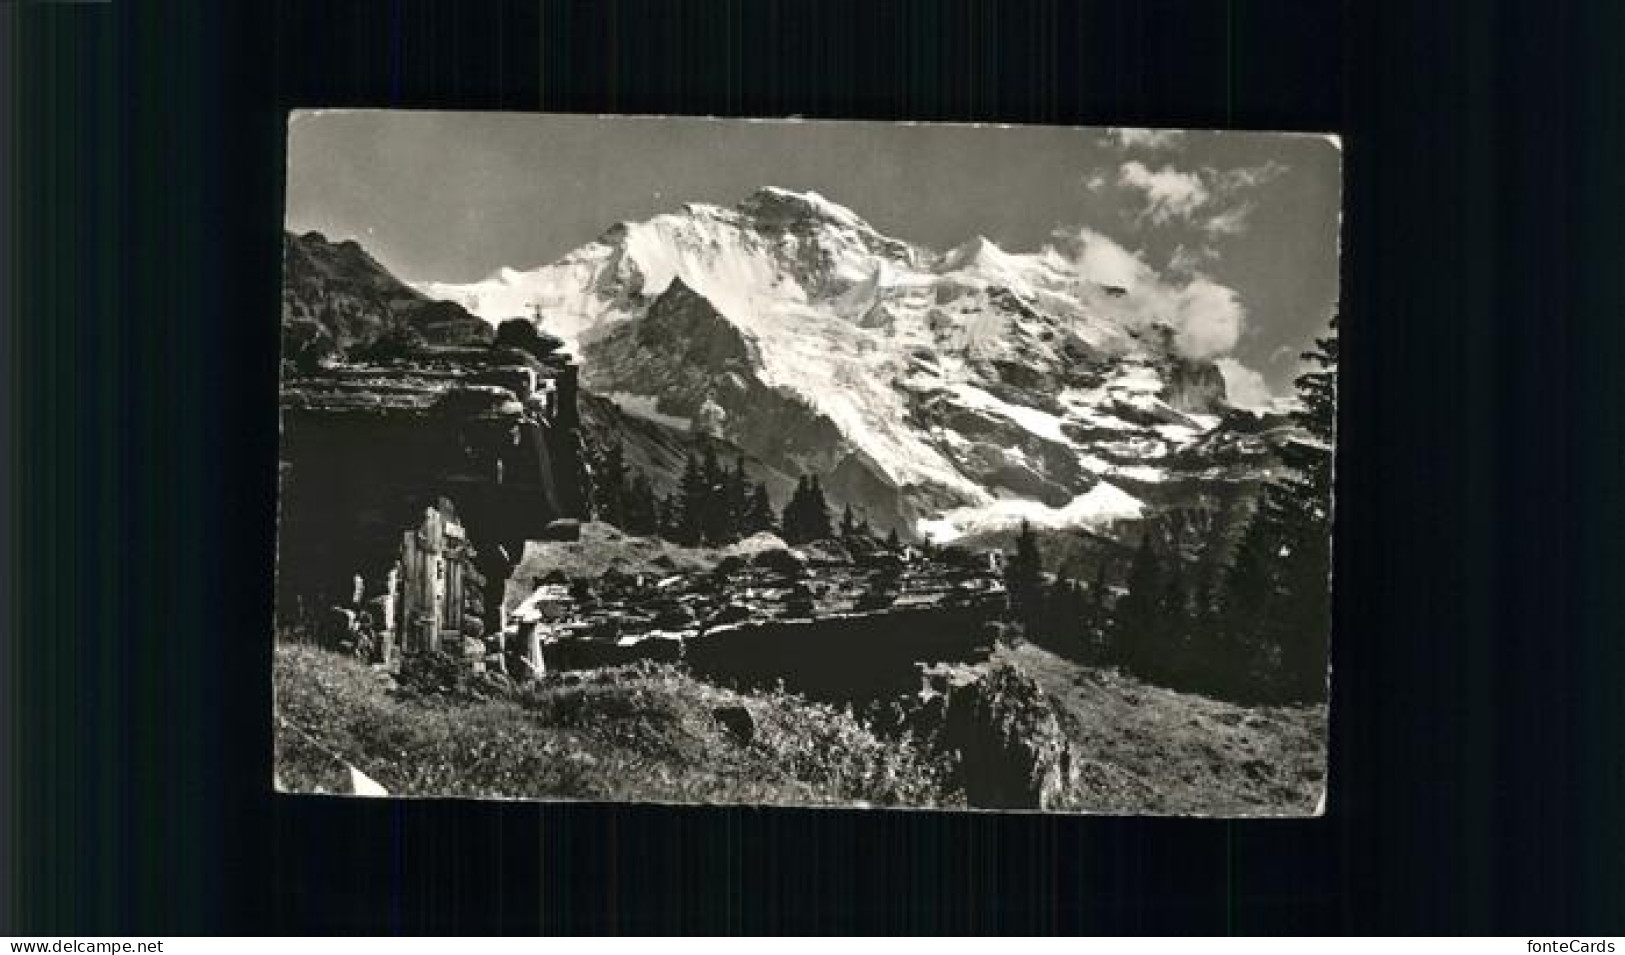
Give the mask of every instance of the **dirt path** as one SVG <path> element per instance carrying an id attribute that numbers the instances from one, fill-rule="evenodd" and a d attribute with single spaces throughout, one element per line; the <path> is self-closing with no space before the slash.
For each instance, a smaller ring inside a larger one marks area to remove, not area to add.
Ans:
<path id="1" fill-rule="evenodd" d="M 1084 776 L 1093 798 L 1089 811 L 1219 815 L 1304 815 L 1314 812 L 1325 781 L 1326 706 L 1288 707 L 1244 707 L 1147 685 L 1116 671 L 1083 667 L 1031 644 L 1015 648 L 1002 648 L 994 655 L 1027 670 L 1058 704 L 1069 736 L 1077 742 L 1086 761 Z"/>

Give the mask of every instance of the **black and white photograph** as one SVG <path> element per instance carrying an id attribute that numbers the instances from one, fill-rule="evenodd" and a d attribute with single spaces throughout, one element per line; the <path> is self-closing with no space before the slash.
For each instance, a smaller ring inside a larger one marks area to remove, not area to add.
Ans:
<path id="1" fill-rule="evenodd" d="M 282 278 L 274 654 L 275 789 L 287 794 L 1232 817 L 1320 815 L 1327 786 L 1342 154 L 1337 136 L 1302 133 L 370 110 L 296 110 L 289 116 Z"/>

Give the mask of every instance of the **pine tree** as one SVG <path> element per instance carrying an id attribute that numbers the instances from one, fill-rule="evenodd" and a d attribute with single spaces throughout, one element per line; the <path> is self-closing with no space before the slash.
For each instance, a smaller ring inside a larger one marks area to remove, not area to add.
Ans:
<path id="1" fill-rule="evenodd" d="M 826 499 L 818 477 L 815 473 L 809 480 L 809 491 L 807 496 L 806 513 L 808 540 L 828 539 L 832 534 L 831 519 Z"/>
<path id="2" fill-rule="evenodd" d="M 902 546 L 899 535 L 896 529 L 892 528 L 888 533 L 885 540 L 885 546 L 887 550 L 893 553 L 898 553 L 902 551 Z"/>
<path id="3" fill-rule="evenodd" d="M 840 524 L 840 535 L 842 539 L 850 540 L 858 535 L 858 526 L 851 505 L 847 504 L 844 508 Z"/>
<path id="4" fill-rule="evenodd" d="M 807 476 L 803 475 L 798 478 L 797 485 L 783 511 L 781 524 L 784 540 L 793 545 L 806 541 L 806 500 L 809 488 Z"/>
<path id="5" fill-rule="evenodd" d="M 708 442 L 703 449 L 701 469 L 704 489 L 701 501 L 700 528 L 703 543 L 714 546 L 725 544 L 731 541 L 730 519 L 726 490 L 727 476 L 719 464 L 713 447 Z"/>
<path id="6" fill-rule="evenodd" d="M 1188 651 L 1190 620 L 1190 608 L 1181 568 L 1177 561 L 1164 572 L 1161 592 L 1158 600 L 1156 620 L 1149 646 L 1148 672 L 1166 684 L 1183 686 L 1190 676 L 1192 669 Z"/>
<path id="7" fill-rule="evenodd" d="M 1126 594 L 1118 601 L 1115 609 L 1112 641 L 1121 662 L 1139 674 L 1146 675 L 1155 668 L 1156 645 L 1158 641 L 1158 608 L 1163 596 L 1162 570 L 1152 546 L 1151 535 L 1148 531 L 1143 534 L 1130 568 Z"/>
<path id="8" fill-rule="evenodd" d="M 792 545 L 831 537 L 831 524 L 827 505 L 817 475 L 805 475 L 798 479 L 797 488 L 784 509 L 782 526 L 784 539 Z"/>
<path id="9" fill-rule="evenodd" d="M 639 535 L 650 535 L 658 533 L 657 505 L 654 490 L 646 474 L 640 471 L 633 478 L 628 486 L 625 502 L 626 531 Z"/>
<path id="10" fill-rule="evenodd" d="M 1314 367 L 1300 375 L 1296 382 L 1301 408 L 1293 417 L 1309 436 L 1309 441 L 1291 443 L 1281 450 L 1283 461 L 1292 471 L 1271 490 L 1284 521 L 1282 549 L 1280 633 L 1278 637 L 1279 679 L 1282 691 L 1294 698 L 1321 698 L 1325 693 L 1327 642 L 1330 626 L 1331 516 L 1338 352 L 1337 319 L 1334 315 L 1328 335 L 1316 340 L 1316 348 L 1302 355 Z"/>
<path id="11" fill-rule="evenodd" d="M 1086 597 L 1080 583 L 1059 572 L 1053 583 L 1043 595 L 1042 624 L 1038 634 L 1051 649 L 1069 658 L 1077 659 L 1083 657 L 1085 646 Z"/>
<path id="12" fill-rule="evenodd" d="M 1097 567 L 1096 575 L 1089 589 L 1083 625 L 1086 639 L 1094 647 L 1096 657 L 1103 658 L 1109 655 L 1110 616 L 1110 601 L 1108 589 L 1107 566 L 1104 560 Z"/>
<path id="13" fill-rule="evenodd" d="M 755 484 L 742 525 L 742 532 L 747 535 L 764 532 L 774 532 L 777 528 L 777 520 L 765 482 Z"/>
<path id="14" fill-rule="evenodd" d="M 708 502 L 710 496 L 705 474 L 699 459 L 691 453 L 687 457 L 679 488 L 680 501 L 675 541 L 688 546 L 698 546 L 703 542 Z"/>
<path id="15" fill-rule="evenodd" d="M 1289 698 L 1320 698 L 1324 695 L 1327 639 L 1330 622 L 1330 518 L 1338 348 L 1335 316 L 1329 334 L 1302 356 L 1314 366 L 1295 381 L 1302 407 L 1293 417 L 1309 438 L 1288 443 L 1279 453 L 1289 473 L 1268 485 L 1259 499 L 1225 583 L 1221 631 L 1242 671 L 1231 675 L 1251 692 L 1267 686 Z"/>
<path id="16" fill-rule="evenodd" d="M 1194 686 L 1208 692 L 1223 692 L 1228 661 L 1235 655 L 1223 638 L 1222 591 L 1223 570 L 1227 558 L 1229 529 L 1228 510 L 1227 506 L 1215 514 L 1208 530 L 1208 539 L 1198 565 L 1197 580 L 1192 590 L 1185 646 L 1187 670 Z"/>
<path id="17" fill-rule="evenodd" d="M 659 498 L 659 508 L 657 516 L 657 534 L 664 539 L 677 542 L 682 534 L 682 502 L 678 492 L 674 491 Z"/>
<path id="18" fill-rule="evenodd" d="M 750 506 L 750 485 L 746 474 L 743 456 L 737 456 L 733 470 L 729 473 L 725 486 L 725 503 L 727 531 L 727 537 L 729 541 L 737 540 L 751 532 L 745 530 Z"/>
<path id="19" fill-rule="evenodd" d="M 624 447 L 620 438 L 616 437 L 600 447 L 594 469 L 592 493 L 595 511 L 599 519 L 626 530 L 626 497 L 628 492 L 627 479 L 628 470 L 624 458 Z"/>
<path id="20" fill-rule="evenodd" d="M 1042 558 L 1036 534 L 1030 524 L 1024 519 L 1017 537 L 1015 554 L 1008 561 L 1005 568 L 1005 583 L 1011 606 L 1017 618 L 1027 626 L 1030 638 L 1041 628 L 1043 595 Z"/>

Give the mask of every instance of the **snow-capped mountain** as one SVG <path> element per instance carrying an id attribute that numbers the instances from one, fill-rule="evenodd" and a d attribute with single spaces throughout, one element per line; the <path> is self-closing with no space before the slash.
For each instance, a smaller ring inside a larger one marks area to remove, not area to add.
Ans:
<path id="1" fill-rule="evenodd" d="M 420 284 L 425 295 L 455 302 L 492 322 L 540 310 L 545 330 L 565 339 L 582 359 L 583 384 L 631 414 L 724 437 L 786 473 L 817 470 L 835 501 L 853 503 L 878 525 L 947 539 L 1027 519 L 1042 527 L 1093 525 L 1142 515 L 1195 487 L 1250 479 L 1267 463 L 1272 423 L 1229 407 L 1223 378 L 1191 314 L 1227 291 L 1201 281 L 1172 284 L 1114 244 L 1087 230 L 1058 235 L 1037 253 L 1009 253 L 982 236 L 941 253 L 881 234 L 853 212 L 818 195 L 766 187 L 731 209 L 697 203 L 644 222 L 622 223 L 550 265 L 527 271 L 504 269 L 477 284 Z"/>

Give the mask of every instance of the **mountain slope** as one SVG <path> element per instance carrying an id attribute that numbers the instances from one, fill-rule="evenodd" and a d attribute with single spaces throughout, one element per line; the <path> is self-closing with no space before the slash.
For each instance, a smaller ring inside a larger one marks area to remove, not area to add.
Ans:
<path id="1" fill-rule="evenodd" d="M 635 415 L 713 433 L 785 474 L 818 470 L 835 501 L 854 504 L 877 525 L 946 538 L 1030 518 L 1051 526 L 1093 526 L 1145 514 L 1149 487 L 1162 499 L 1185 478 L 1250 480 L 1270 464 L 1269 442 L 1255 434 L 1219 442 L 1229 408 L 1210 328 L 1197 320 L 1230 306 L 1226 290 L 1200 279 L 1172 284 L 1111 242 L 1085 229 L 1060 235 L 1036 253 L 1012 253 L 979 236 L 943 254 L 883 235 L 854 213 L 820 196 L 766 188 L 731 209 L 697 203 L 644 222 L 622 223 L 552 264 L 525 272 L 503 269 L 481 284 L 422 286 L 491 320 L 540 304 L 546 329 L 566 339 L 583 359 L 583 384 Z M 1220 466 L 1201 452 L 1211 443 L 1235 452 Z"/>
<path id="2" fill-rule="evenodd" d="M 590 393 L 582 393 L 578 400 L 584 433 L 589 441 L 600 446 L 619 441 L 628 467 L 634 472 L 647 476 L 657 494 L 667 495 L 678 491 L 688 455 L 696 453 L 701 446 L 686 422 L 676 423 L 630 412 L 609 399 Z M 732 468 L 737 458 L 743 457 L 748 481 L 765 483 L 776 508 L 787 501 L 795 485 L 795 478 L 769 466 L 732 443 L 722 439 L 706 438 L 706 442 L 723 466 Z"/>
<path id="3" fill-rule="evenodd" d="M 282 320 L 285 331 L 304 338 L 324 333 L 340 349 L 372 341 L 396 325 L 407 325 L 435 344 L 468 344 L 491 340 L 492 326 L 457 304 L 433 299 L 396 278 L 354 241 L 330 242 L 318 232 L 300 234 L 284 233 L 284 268 Z"/>

